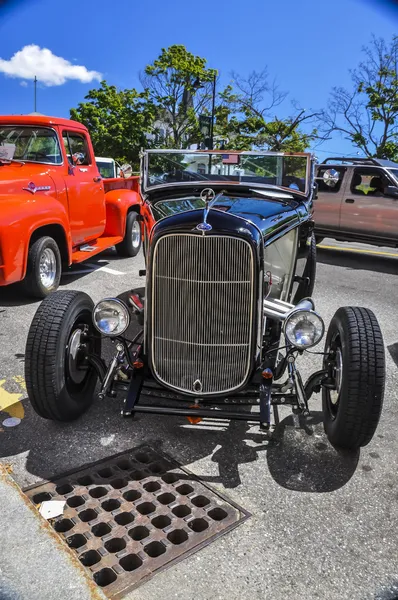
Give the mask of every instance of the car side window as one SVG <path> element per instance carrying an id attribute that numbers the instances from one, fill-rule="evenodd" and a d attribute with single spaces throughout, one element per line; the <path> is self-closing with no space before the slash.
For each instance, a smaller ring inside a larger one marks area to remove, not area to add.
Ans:
<path id="1" fill-rule="evenodd" d="M 320 179 L 317 179 L 316 182 L 318 186 L 318 192 L 336 193 L 340 190 L 346 169 L 341 167 L 330 166 L 326 166 L 319 169 L 317 175 Z M 322 178 L 325 172 L 332 168 L 339 173 L 339 180 L 336 185 L 332 186 L 328 185 L 324 182 Z"/>
<path id="2" fill-rule="evenodd" d="M 74 164 L 72 160 L 72 155 L 81 155 L 78 160 L 77 164 L 82 165 L 91 165 L 91 158 L 86 138 L 85 136 L 74 132 L 63 131 L 63 141 L 68 159 L 71 164 Z"/>
<path id="3" fill-rule="evenodd" d="M 373 196 L 384 197 L 384 188 L 389 184 L 383 172 L 378 169 L 362 169 L 356 168 L 354 172 L 351 183 L 351 193 L 357 195 Z"/>

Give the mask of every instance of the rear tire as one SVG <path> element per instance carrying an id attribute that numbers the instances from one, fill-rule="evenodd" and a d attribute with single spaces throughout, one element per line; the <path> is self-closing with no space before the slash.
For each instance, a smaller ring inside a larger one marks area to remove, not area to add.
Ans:
<path id="1" fill-rule="evenodd" d="M 142 244 L 140 223 L 138 219 L 138 214 L 133 211 L 127 214 L 126 223 L 125 236 L 122 242 L 116 245 L 116 250 L 119 255 L 123 257 L 135 257 L 139 252 Z"/>
<path id="2" fill-rule="evenodd" d="M 68 352 L 75 342 L 80 344 L 80 335 L 86 325 L 89 336 L 87 340 L 90 353 L 101 355 L 101 339 L 94 329 L 92 322 L 93 301 L 86 293 L 74 291 L 58 291 L 42 301 L 33 319 L 28 335 L 25 352 L 25 378 L 29 400 L 35 412 L 44 418 L 59 421 L 70 421 L 76 419 L 88 409 L 92 402 L 98 375 L 89 365 L 85 366 L 80 353 Z"/>
<path id="3" fill-rule="evenodd" d="M 379 421 L 383 403 L 385 379 L 385 356 L 383 338 L 377 319 L 370 309 L 356 307 L 342 307 L 335 314 L 330 324 L 326 338 L 324 368 L 335 374 L 336 390 L 322 389 L 324 429 L 331 444 L 337 447 L 348 449 L 357 449 L 368 444 L 372 439 Z"/>
<path id="4" fill-rule="evenodd" d="M 57 244 L 54 239 L 48 236 L 43 236 L 32 243 L 29 249 L 26 276 L 22 283 L 23 288 L 26 294 L 39 299 L 43 299 L 57 290 L 60 282 L 62 270 L 62 264 L 60 252 Z"/>

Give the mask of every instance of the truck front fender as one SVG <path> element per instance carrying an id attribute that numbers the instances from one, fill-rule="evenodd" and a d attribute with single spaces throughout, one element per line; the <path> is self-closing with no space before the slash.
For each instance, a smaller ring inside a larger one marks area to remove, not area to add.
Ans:
<path id="1" fill-rule="evenodd" d="M 112 190 L 106 193 L 105 197 L 106 205 L 106 226 L 104 236 L 124 236 L 126 224 L 126 218 L 128 213 L 131 209 L 136 210 L 139 214 L 142 203 L 139 193 L 135 191 L 127 189 L 121 189 L 117 190 Z"/>
<path id="2" fill-rule="evenodd" d="M 56 200 L 50 196 L 37 198 L 31 202 L 26 202 L 26 195 L 20 198 L 16 196 L 13 200 L 8 198 L 5 210 L 0 213 L 0 285 L 6 285 L 20 281 L 26 276 L 27 259 L 31 238 L 42 230 L 44 235 L 49 235 L 52 230 L 62 232 L 65 242 L 65 247 L 60 249 L 65 261 L 70 265 L 71 257 L 71 237 L 68 216 L 64 207 Z"/>

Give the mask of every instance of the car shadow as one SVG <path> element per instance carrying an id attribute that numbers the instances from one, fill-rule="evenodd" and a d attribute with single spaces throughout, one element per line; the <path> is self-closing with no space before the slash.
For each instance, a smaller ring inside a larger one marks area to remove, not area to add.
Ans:
<path id="1" fill-rule="evenodd" d="M 318 412 L 306 423 L 295 424 L 291 416 L 281 422 L 272 433 L 264 432 L 245 421 L 216 422 L 207 420 L 193 427 L 183 418 L 137 414 L 134 419 L 124 419 L 120 416 L 121 398 L 103 401 L 96 400 L 88 411 L 76 421 L 69 423 L 57 423 L 40 418 L 33 410 L 27 400 L 23 402 L 25 415 L 20 424 L 13 428 L 4 427 L 0 433 L 1 439 L 0 460 L 11 465 L 16 479 L 21 486 L 30 485 L 42 479 L 47 479 L 141 445 L 145 443 L 177 460 L 182 466 L 210 458 L 210 464 L 206 462 L 206 472 L 201 465 L 199 476 L 206 483 L 223 485 L 227 490 L 241 485 L 241 466 L 258 462 L 255 475 L 250 471 L 255 481 L 267 478 L 264 469 L 266 460 L 270 474 L 278 485 L 295 491 L 321 493 L 333 491 L 344 486 L 354 474 L 358 461 L 359 453 L 354 454 L 337 452 L 327 441 L 320 424 L 321 420 Z M 0 412 L 0 424 L 7 415 Z"/>
<path id="2" fill-rule="evenodd" d="M 90 265 L 85 262 L 75 264 L 71 267 L 63 271 L 59 289 L 62 290 L 63 286 L 76 282 L 88 275 L 96 273 L 101 267 L 108 267 L 112 268 L 112 263 L 120 259 L 115 250 L 109 249 L 87 260 Z M 21 283 L 16 283 L 11 285 L 0 288 L 0 307 L 24 306 L 40 302 L 40 300 L 28 296 L 22 287 Z"/>
<path id="3" fill-rule="evenodd" d="M 398 257 L 396 258 L 385 256 L 380 256 L 368 254 L 362 254 L 348 249 L 343 251 L 327 249 L 317 247 L 317 262 L 325 264 L 344 267 L 350 269 L 372 271 L 388 274 L 398 275 Z"/>

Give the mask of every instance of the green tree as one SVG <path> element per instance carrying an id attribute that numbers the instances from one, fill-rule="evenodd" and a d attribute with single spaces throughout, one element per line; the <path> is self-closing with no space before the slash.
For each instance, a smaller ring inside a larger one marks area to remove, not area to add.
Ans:
<path id="1" fill-rule="evenodd" d="M 261 149 L 272 151 L 280 151 L 303 152 L 317 136 L 317 131 L 313 126 L 309 132 L 303 132 L 299 127 L 304 123 L 312 125 L 317 113 L 308 112 L 293 103 L 294 114 L 284 119 L 270 113 L 287 98 L 287 93 L 279 90 L 275 82 L 269 85 L 267 69 L 259 73 L 254 71 L 245 79 L 233 73 L 233 84 L 227 86 L 223 92 L 219 94 L 220 101 L 216 111 L 216 138 L 228 140 L 226 146 L 240 150 Z"/>
<path id="2" fill-rule="evenodd" d="M 324 132 L 328 135 L 334 131 L 338 131 L 356 147 L 362 151 L 366 156 L 398 160 L 398 36 L 394 36 L 389 44 L 383 39 L 377 39 L 373 37 L 369 46 L 364 48 L 365 60 L 360 63 L 357 69 L 351 72 L 353 86 L 351 90 L 340 87 L 333 88 L 327 110 L 323 111 L 320 118 Z"/>
<path id="3" fill-rule="evenodd" d="M 139 92 L 134 89 L 119 90 L 114 86 L 108 85 L 106 81 L 102 81 L 99 88 L 90 90 L 85 98 L 86 102 L 80 103 L 77 108 L 71 108 L 70 113 L 71 118 L 84 124 L 89 130 L 94 149 L 97 156 L 109 156 L 121 162 L 128 162 L 132 164 L 134 169 L 138 168 L 140 147 L 148 147 L 148 141 L 145 134 L 150 131 L 155 119 L 156 113 L 154 104 L 150 101 L 148 92 Z"/>
<path id="4" fill-rule="evenodd" d="M 190 54 L 183 45 L 174 45 L 162 50 L 160 56 L 151 64 L 146 67 L 144 72 L 141 76 L 141 81 L 151 100 L 156 105 L 157 113 L 157 120 L 155 124 L 154 131 L 159 141 L 158 145 L 175 148 L 187 148 L 191 144 L 199 142 L 201 138 L 199 127 L 199 114 L 208 111 L 211 100 L 213 81 L 217 74 L 215 70 L 206 68 L 206 59 Z M 164 134 L 161 140 L 159 133 L 162 128 Z"/>

